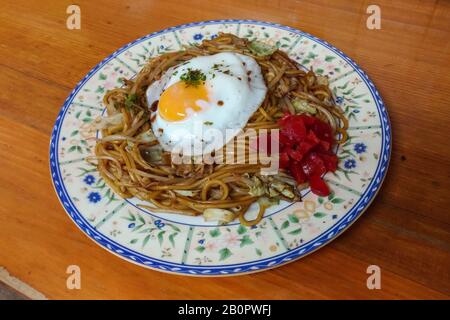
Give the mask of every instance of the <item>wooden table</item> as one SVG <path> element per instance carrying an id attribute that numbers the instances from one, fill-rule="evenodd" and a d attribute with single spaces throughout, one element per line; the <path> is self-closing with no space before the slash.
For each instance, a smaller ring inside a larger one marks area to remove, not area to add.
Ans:
<path id="1" fill-rule="evenodd" d="M 211 1 L 76 1 L 81 8 L 81 30 L 67 30 L 66 25 L 66 8 L 72 1 L 11 1 L 2 1 L 0 14 L 0 264 L 13 276 L 35 288 L 49 298 L 148 298 L 153 299 L 190 298 L 274 298 L 278 299 L 317 298 L 371 299 L 398 298 L 450 298 L 450 153 L 449 143 L 450 109 L 450 1 L 395 0 L 377 0 L 382 15 L 381 30 L 368 30 L 366 8 L 372 1 L 335 0 L 331 1 L 246 1 L 227 0 Z M 54 192 L 49 172 L 48 147 L 50 135 L 56 116 L 64 100 L 78 81 L 103 58 L 126 43 L 153 31 L 188 22 L 224 18 L 245 18 L 276 22 L 298 28 L 328 41 L 352 57 L 373 79 L 388 106 L 393 132 L 393 147 L 390 168 L 382 189 L 368 211 L 343 235 L 326 247 L 301 260 L 273 270 L 245 276 L 222 278 L 195 278 L 171 275 L 144 269 L 122 260 L 103 250 L 82 234 L 65 213 Z M 73 263 L 82 268 L 82 290 L 67 290 L 66 285 L 66 267 Z M 373 264 L 380 266 L 382 274 L 382 290 L 368 290 L 366 268 Z"/>

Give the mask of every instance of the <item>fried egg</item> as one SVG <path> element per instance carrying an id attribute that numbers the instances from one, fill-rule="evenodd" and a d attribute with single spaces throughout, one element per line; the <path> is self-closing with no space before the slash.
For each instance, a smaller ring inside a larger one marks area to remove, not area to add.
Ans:
<path id="1" fill-rule="evenodd" d="M 148 88 L 146 94 L 150 112 L 152 129 L 164 151 L 173 151 L 183 145 L 183 155 L 199 155 L 219 149 L 236 135 L 245 126 L 252 115 L 262 103 L 265 98 L 267 90 L 259 65 L 252 57 L 230 52 L 224 52 L 213 55 L 196 57 L 181 64 L 168 69 L 159 80 L 152 83 Z M 201 78 L 195 85 L 189 83 L 185 78 L 193 73 Z"/>

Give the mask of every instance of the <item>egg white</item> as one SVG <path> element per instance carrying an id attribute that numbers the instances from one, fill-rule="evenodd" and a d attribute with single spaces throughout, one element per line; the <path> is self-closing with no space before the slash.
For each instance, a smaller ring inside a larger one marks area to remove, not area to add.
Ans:
<path id="1" fill-rule="evenodd" d="M 179 151 L 180 145 L 184 145 L 182 154 L 187 155 L 198 155 L 220 149 L 240 131 L 245 126 L 252 115 L 263 102 L 267 92 L 267 88 L 259 66 L 253 58 L 245 55 L 229 52 L 224 52 L 213 55 L 197 57 L 177 66 L 168 69 L 160 79 L 149 86 L 146 93 L 149 106 L 160 99 L 161 94 L 170 86 L 180 81 L 180 76 L 189 70 L 201 70 L 206 76 L 205 85 L 208 91 L 208 101 L 198 101 L 197 103 L 203 109 L 199 112 L 188 112 L 188 116 L 180 121 L 167 121 L 160 116 L 158 110 L 151 112 L 152 122 L 152 128 L 163 149 L 167 151 Z"/>

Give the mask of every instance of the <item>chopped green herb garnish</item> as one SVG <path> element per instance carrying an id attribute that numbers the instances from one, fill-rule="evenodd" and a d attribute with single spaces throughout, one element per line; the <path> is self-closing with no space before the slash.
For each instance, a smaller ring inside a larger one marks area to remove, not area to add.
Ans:
<path id="1" fill-rule="evenodd" d="M 133 107 L 137 104 L 137 98 L 138 98 L 136 94 L 131 94 L 129 95 L 128 95 L 125 101 L 125 106 L 127 109 L 131 109 Z"/>
<path id="2" fill-rule="evenodd" d="M 213 125 L 213 122 L 209 121 L 205 121 L 204 124 L 205 125 L 209 125 L 207 126 L 212 125 Z"/>
<path id="3" fill-rule="evenodd" d="M 181 80 L 185 82 L 187 86 L 197 86 L 199 85 L 206 80 L 206 76 L 201 70 L 197 69 L 193 70 L 190 68 L 188 68 L 187 72 L 183 73 L 180 77 Z"/>

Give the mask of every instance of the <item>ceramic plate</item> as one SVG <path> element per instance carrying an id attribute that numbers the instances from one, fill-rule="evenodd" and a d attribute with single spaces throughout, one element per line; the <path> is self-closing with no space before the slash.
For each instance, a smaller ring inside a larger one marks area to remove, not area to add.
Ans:
<path id="1" fill-rule="evenodd" d="M 65 210 L 84 233 L 105 249 L 133 263 L 158 270 L 190 275 L 232 275 L 266 270 L 303 257 L 333 240 L 361 215 L 375 197 L 386 173 L 390 156 L 391 133 L 387 111 L 375 87 L 359 66 L 339 50 L 322 40 L 293 28 L 265 22 L 242 20 L 222 20 L 194 23 L 171 28 L 148 35 L 128 44 L 105 59 L 89 72 L 68 97 L 56 121 L 51 138 L 50 155 L 51 174 L 56 191 Z M 319 197 L 306 190 L 302 203 L 283 203 L 267 211 L 263 220 L 256 226 L 249 228 L 235 222 L 225 226 L 218 226 L 204 222 L 203 218 L 150 212 L 135 206 L 140 202 L 135 199 L 124 200 L 115 194 L 100 177 L 95 168 L 84 160 L 93 152 L 95 137 L 88 133 L 87 124 L 104 112 L 102 97 L 107 90 L 122 85 L 121 77 L 132 78 L 149 58 L 215 37 L 219 32 L 233 33 L 241 37 L 263 40 L 282 49 L 305 68 L 313 67 L 316 73 L 328 76 L 338 104 L 342 107 L 350 123 L 348 141 L 338 148 L 339 167 L 336 173 L 328 173 L 325 178 L 333 192 L 327 197 Z"/>

